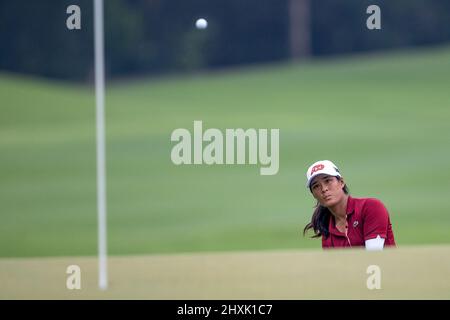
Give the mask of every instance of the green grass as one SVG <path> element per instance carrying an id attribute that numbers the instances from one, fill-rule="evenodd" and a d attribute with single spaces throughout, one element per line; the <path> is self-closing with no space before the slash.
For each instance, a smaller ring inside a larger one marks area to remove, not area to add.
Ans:
<path id="1" fill-rule="evenodd" d="M 450 79 L 450 47 L 428 50 L 354 56 L 342 59 L 316 60 L 306 64 L 283 64 L 188 76 L 136 81 L 109 83 L 107 94 L 108 235 L 110 254 L 123 254 L 320 247 L 320 241 L 301 237 L 301 230 L 310 218 L 314 202 L 304 186 L 304 172 L 309 164 L 319 159 L 330 159 L 340 166 L 353 195 L 379 197 L 389 209 L 398 245 L 450 243 Z M 0 256 L 54 256 L 90 255 L 96 253 L 95 100 L 92 88 L 0 73 Z M 280 172 L 274 176 L 259 176 L 259 166 L 174 166 L 170 160 L 170 134 L 174 129 L 183 127 L 192 131 L 194 120 L 203 120 L 203 128 L 280 128 Z"/>

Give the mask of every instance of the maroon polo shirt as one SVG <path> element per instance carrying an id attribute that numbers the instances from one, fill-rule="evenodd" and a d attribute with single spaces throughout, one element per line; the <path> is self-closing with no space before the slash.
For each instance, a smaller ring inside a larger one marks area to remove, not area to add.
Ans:
<path id="1" fill-rule="evenodd" d="M 346 233 L 342 233 L 336 228 L 334 216 L 331 214 L 329 221 L 329 235 L 326 239 L 322 234 L 322 248 L 343 247 L 358 247 L 365 246 L 365 240 L 373 239 L 379 236 L 385 239 L 384 246 L 395 246 L 395 242 L 388 211 L 380 200 L 372 198 L 353 198 L 349 195 L 347 205 L 347 222 Z"/>

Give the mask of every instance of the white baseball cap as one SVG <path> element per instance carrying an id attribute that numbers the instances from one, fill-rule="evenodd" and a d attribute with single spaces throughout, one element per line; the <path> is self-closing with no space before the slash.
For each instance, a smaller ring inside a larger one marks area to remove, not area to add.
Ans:
<path id="1" fill-rule="evenodd" d="M 332 162 L 328 160 L 322 160 L 314 163 L 309 167 L 306 173 L 307 180 L 306 187 L 310 188 L 310 183 L 312 182 L 313 178 L 320 174 L 324 174 L 337 177 L 341 177 L 339 170 L 336 165 Z"/>

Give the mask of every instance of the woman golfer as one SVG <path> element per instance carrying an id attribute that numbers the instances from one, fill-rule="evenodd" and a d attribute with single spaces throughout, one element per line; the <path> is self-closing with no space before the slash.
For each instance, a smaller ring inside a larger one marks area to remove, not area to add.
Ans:
<path id="1" fill-rule="evenodd" d="M 307 186 L 315 199 L 318 201 L 311 220 L 304 228 L 304 236 L 309 229 L 313 229 L 314 234 L 313 238 L 322 236 L 322 248 L 364 247 L 368 250 L 380 250 L 388 246 L 396 246 L 388 211 L 380 200 L 372 198 L 354 198 L 350 196 L 347 186 L 337 167 L 330 160 L 317 161 L 309 167 L 307 173 Z"/>

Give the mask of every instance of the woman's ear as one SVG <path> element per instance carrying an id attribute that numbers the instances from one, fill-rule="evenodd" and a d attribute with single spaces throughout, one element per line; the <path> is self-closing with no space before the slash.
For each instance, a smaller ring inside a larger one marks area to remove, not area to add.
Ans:
<path id="1" fill-rule="evenodd" d="M 343 177 L 340 178 L 341 187 L 344 188 L 346 184 Z"/>

